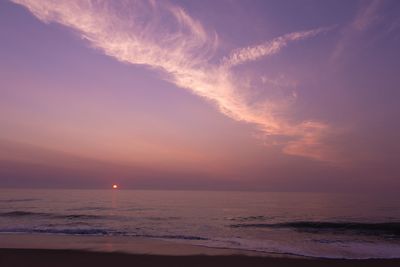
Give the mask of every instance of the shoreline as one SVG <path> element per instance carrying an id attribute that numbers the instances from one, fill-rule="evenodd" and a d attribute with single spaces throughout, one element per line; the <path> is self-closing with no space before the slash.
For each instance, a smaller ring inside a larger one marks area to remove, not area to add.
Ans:
<path id="1" fill-rule="evenodd" d="M 400 266 L 400 258 L 396 259 L 337 259 L 304 257 L 285 254 L 276 254 L 224 248 L 213 248 L 171 241 L 147 238 L 115 236 L 77 236 L 46 234 L 1 233 L 0 238 L 0 266 L 10 266 L 17 267 L 21 266 L 44 267 L 49 266 L 69 267 L 94 266 L 98 267 L 115 265 L 120 266 L 202 266 L 212 267 L 217 266 L 242 267 L 246 266 L 265 266 L 278 267 L 295 266 L 304 267 L 308 266 L 313 267 L 321 266 L 328 267 L 389 267 Z"/>
<path id="2" fill-rule="evenodd" d="M 85 251 L 91 252 L 108 253 L 140 254 L 170 256 L 184 256 L 203 255 L 212 256 L 235 255 L 240 255 L 264 257 L 282 257 L 305 258 L 307 257 L 274 253 L 259 252 L 255 251 L 217 247 L 209 247 L 202 245 L 191 244 L 177 241 L 152 238 L 121 236 L 91 236 L 73 235 L 51 234 L 37 234 L 15 233 L 0 233 L 0 249 L 19 249 L 58 250 Z"/>
<path id="3" fill-rule="evenodd" d="M 170 240 L 147 237 L 103 235 L 71 235 L 59 234 L 37 233 L 0 233 L 0 249 L 33 250 L 52 250 L 75 251 L 82 251 L 104 253 L 118 253 L 138 255 L 179 256 L 195 256 L 199 255 L 210 256 L 230 256 L 234 255 L 241 256 L 257 257 L 280 258 L 306 259 L 311 260 L 317 259 L 328 260 L 400 260 L 400 257 L 396 258 L 335 258 L 298 255 L 289 253 L 269 252 L 258 251 L 223 247 L 212 247 L 201 244 L 197 244 L 181 241 L 183 240 Z"/>

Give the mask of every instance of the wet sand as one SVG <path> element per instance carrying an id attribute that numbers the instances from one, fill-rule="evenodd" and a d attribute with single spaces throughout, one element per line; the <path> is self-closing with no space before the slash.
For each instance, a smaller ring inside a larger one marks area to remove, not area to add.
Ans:
<path id="1" fill-rule="evenodd" d="M 271 266 L 275 267 L 290 266 L 300 267 L 305 266 L 322 266 L 327 267 L 354 266 L 367 267 L 378 266 L 383 267 L 400 266 L 400 259 L 379 259 L 357 260 L 325 259 L 298 257 L 288 255 L 259 253 L 240 250 L 210 248 L 160 240 L 140 238 L 103 236 L 84 237 L 80 236 L 46 235 L 0 234 L 0 266 L 25 267 L 44 267 L 48 266 L 69 267 L 93 266 L 97 267 L 108 266 L 145 266 L 149 267 L 156 266 L 205 266 L 209 267 L 220 266 L 234 267 L 239 266 Z"/>
<path id="2" fill-rule="evenodd" d="M 40 234 L 0 234 L 0 248 L 28 249 L 77 250 L 103 252 L 118 252 L 130 254 L 146 254 L 175 256 L 200 255 L 207 255 L 211 256 L 218 255 L 230 255 L 234 254 L 254 256 L 268 256 L 269 254 L 258 252 L 221 248 L 213 248 L 202 246 L 192 245 L 185 243 L 148 238 L 123 236 L 96 236 L 64 235 Z M 282 254 L 275 254 L 277 256 Z"/>
<path id="3" fill-rule="evenodd" d="M 336 267 L 344 266 L 353 267 L 385 267 L 396 267 L 400 266 L 400 260 L 345 260 L 311 259 L 279 258 L 268 257 L 237 255 L 196 255 L 178 256 L 156 255 L 147 255 L 99 252 L 64 250 L 24 249 L 0 249 L 0 266 L 27 267 L 48 267 L 46 266 L 70 267 L 97 266 L 95 267 L 112 266 L 190 266 L 194 267 L 199 266 L 208 266 L 206 267 L 221 266 L 233 267 L 240 266 L 250 266 L 254 267 L 261 266 L 272 266 L 276 267 L 291 266 L 301 267 L 306 266 L 315 267 L 313 266 Z"/>

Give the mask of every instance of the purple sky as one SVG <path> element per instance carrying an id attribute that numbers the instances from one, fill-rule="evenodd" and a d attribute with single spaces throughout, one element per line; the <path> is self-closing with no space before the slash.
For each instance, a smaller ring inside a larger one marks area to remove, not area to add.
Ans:
<path id="1" fill-rule="evenodd" d="M 396 1 L 260 1 L 88 1 L 13 0 L 0 3 L 0 187 L 49 187 L 104 188 L 118 182 L 122 188 L 269 190 L 277 191 L 390 191 L 400 187 L 400 122 L 400 50 L 400 3 Z"/>

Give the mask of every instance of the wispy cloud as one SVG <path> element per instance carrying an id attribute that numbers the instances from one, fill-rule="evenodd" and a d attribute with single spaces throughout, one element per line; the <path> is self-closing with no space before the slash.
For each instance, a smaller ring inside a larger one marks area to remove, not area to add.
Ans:
<path id="1" fill-rule="evenodd" d="M 233 66 L 245 63 L 251 61 L 257 60 L 264 57 L 278 53 L 281 49 L 288 45 L 288 43 L 293 41 L 300 40 L 312 37 L 322 32 L 329 30 L 331 28 L 319 28 L 317 29 L 290 33 L 276 38 L 271 41 L 268 41 L 262 44 L 254 46 L 251 46 L 234 50 L 230 55 L 230 56 L 224 59 L 224 63 L 229 66 Z"/>
<path id="2" fill-rule="evenodd" d="M 361 1 L 362 5 L 360 6 L 351 22 L 345 25 L 341 33 L 341 38 L 337 43 L 331 57 L 331 60 L 336 60 L 343 52 L 349 44 L 353 42 L 356 36 L 365 32 L 371 27 L 378 22 L 381 18 L 379 12 L 383 5 L 383 1 L 377 0 L 373 0 L 369 1 Z"/>
<path id="3" fill-rule="evenodd" d="M 367 5 L 361 7 L 353 21 L 352 20 L 351 27 L 355 30 L 359 31 L 363 31 L 365 30 L 371 25 L 379 19 L 378 11 L 382 5 L 382 1 L 378 0 L 373 0 L 366 4 Z"/>
<path id="4" fill-rule="evenodd" d="M 236 120 L 254 124 L 267 136 L 285 136 L 290 140 L 281 144 L 285 153 L 326 161 L 335 161 L 336 157 L 323 141 L 323 137 L 332 130 L 329 125 L 320 122 L 310 121 L 295 123 L 280 115 L 283 107 L 270 100 L 254 103 L 248 99 L 252 88 L 251 83 L 246 83 L 238 79 L 233 67 L 277 53 L 291 42 L 312 37 L 328 29 L 322 28 L 290 33 L 261 44 L 235 50 L 219 64 L 214 64 L 215 51 L 218 47 L 218 35 L 214 32 L 205 29 L 199 21 L 193 18 L 182 8 L 163 1 L 111 1 L 69 0 L 62 1 L 40 0 L 11 0 L 25 7 L 40 20 L 47 23 L 54 22 L 62 24 L 75 30 L 95 48 L 120 61 L 132 64 L 141 64 L 160 71 L 162 76 L 179 87 L 184 88 L 216 104 L 222 113 Z"/>

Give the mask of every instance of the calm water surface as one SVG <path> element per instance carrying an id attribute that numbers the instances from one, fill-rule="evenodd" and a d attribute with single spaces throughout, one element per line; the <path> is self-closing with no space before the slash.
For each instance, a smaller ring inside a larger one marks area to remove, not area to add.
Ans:
<path id="1" fill-rule="evenodd" d="M 0 233 L 31 233 L 81 235 L 118 235 L 155 238 L 213 247 L 220 247 L 311 256 L 339 258 L 381 258 L 400 257 L 400 196 L 378 196 L 347 194 L 242 192 L 174 191 L 99 190 L 0 190 Z"/>

